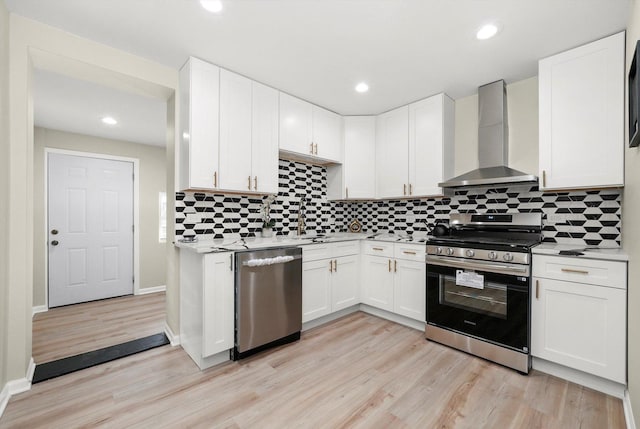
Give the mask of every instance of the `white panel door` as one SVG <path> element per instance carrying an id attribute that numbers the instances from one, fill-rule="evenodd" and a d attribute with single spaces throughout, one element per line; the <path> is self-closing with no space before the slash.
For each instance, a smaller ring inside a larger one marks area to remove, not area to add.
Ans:
<path id="1" fill-rule="evenodd" d="M 279 104 L 278 91 L 256 82 L 252 82 L 253 93 L 252 126 L 252 160 L 253 190 L 268 193 L 278 193 L 278 172 L 279 124 Z"/>
<path id="2" fill-rule="evenodd" d="M 220 161 L 219 188 L 234 191 L 251 191 L 253 186 L 251 166 L 252 160 L 252 80 L 223 69 L 220 73 Z"/>
<path id="3" fill-rule="evenodd" d="M 388 258 L 362 255 L 361 280 L 362 303 L 389 311 L 393 311 L 394 305 L 393 303 L 394 295 L 392 266 L 393 261 Z"/>
<path id="4" fill-rule="evenodd" d="M 578 188 L 622 185 L 624 178 L 624 68 L 625 36 L 623 32 L 545 59 L 539 61 L 539 136 L 540 140 L 539 165 L 542 188 Z"/>
<path id="5" fill-rule="evenodd" d="M 330 284 L 331 280 L 330 276 L 331 274 L 332 260 L 324 260 L 312 261 L 303 263 L 302 309 L 302 321 L 303 323 L 331 313 L 331 289 Z"/>
<path id="6" fill-rule="evenodd" d="M 280 114 L 280 135 L 279 148 L 283 150 L 309 155 L 313 154 L 312 143 L 312 105 L 305 101 L 280 92 L 279 98 Z"/>
<path id="7" fill-rule="evenodd" d="M 346 198 L 375 198 L 375 142 L 376 120 L 375 116 L 353 116 L 344 118 L 344 162 L 343 166 L 344 172 L 345 190 L 344 194 Z"/>
<path id="8" fill-rule="evenodd" d="M 426 322 L 426 266 L 424 262 L 409 261 L 396 259 L 394 262 L 394 312 L 401 315 L 420 321 Z"/>
<path id="9" fill-rule="evenodd" d="M 376 176 L 377 198 L 401 197 L 408 194 L 408 129 L 409 119 L 408 106 L 404 106 L 378 116 L 376 124 Z"/>
<path id="10" fill-rule="evenodd" d="M 48 231 L 49 307 L 53 307 L 125 295 L 133 293 L 133 163 L 127 162 L 52 153 L 48 155 Z"/>
<path id="11" fill-rule="evenodd" d="M 313 106 L 313 142 L 315 146 L 314 150 L 314 154 L 322 158 L 341 162 L 342 158 L 342 116 L 317 106 Z"/>
<path id="12" fill-rule="evenodd" d="M 219 254 L 207 254 L 203 256 L 204 266 L 204 277 L 202 310 L 203 318 L 203 335 L 202 358 L 233 348 L 234 344 L 234 286 L 233 253 L 221 253 Z"/>
<path id="13" fill-rule="evenodd" d="M 359 267 L 357 254 L 350 256 L 346 256 L 334 259 L 334 270 L 332 274 L 332 311 L 334 312 L 359 303 Z"/>

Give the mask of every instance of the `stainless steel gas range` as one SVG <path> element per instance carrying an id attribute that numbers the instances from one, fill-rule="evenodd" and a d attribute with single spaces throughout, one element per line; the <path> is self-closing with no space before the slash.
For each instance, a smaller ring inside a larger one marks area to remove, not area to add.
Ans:
<path id="1" fill-rule="evenodd" d="M 523 373 L 528 373 L 530 368 L 530 305 L 531 271 L 531 248 L 541 242 L 542 218 L 540 213 L 520 214 L 450 214 L 450 230 L 448 235 L 429 239 L 427 243 L 427 320 L 425 332 L 427 338 L 507 366 Z"/>

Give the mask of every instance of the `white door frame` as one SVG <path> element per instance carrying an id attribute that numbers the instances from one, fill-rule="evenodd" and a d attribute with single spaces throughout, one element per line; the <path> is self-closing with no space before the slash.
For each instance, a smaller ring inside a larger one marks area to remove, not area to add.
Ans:
<path id="1" fill-rule="evenodd" d="M 48 166 L 49 154 L 53 153 L 70 155 L 82 157 L 129 162 L 133 163 L 134 178 L 133 179 L 133 222 L 134 226 L 133 241 L 133 271 L 134 275 L 133 290 L 134 296 L 139 294 L 140 263 L 139 250 L 139 164 L 139 159 L 98 153 L 86 152 L 45 147 L 44 154 L 44 231 L 48 232 Z M 49 307 L 48 296 L 49 277 L 48 274 L 48 263 L 49 247 L 45 245 L 45 268 L 45 303 L 43 308 L 39 307 L 38 312 L 43 311 L 47 311 Z M 49 237 L 47 232 L 44 237 Z"/>

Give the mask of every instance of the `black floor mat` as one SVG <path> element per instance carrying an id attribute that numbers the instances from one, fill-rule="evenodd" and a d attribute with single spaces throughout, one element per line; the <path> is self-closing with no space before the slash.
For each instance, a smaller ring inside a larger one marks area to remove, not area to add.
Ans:
<path id="1" fill-rule="evenodd" d="M 164 333 L 160 333 L 143 338 L 73 356 L 41 364 L 37 364 L 34 373 L 32 384 L 84 369 L 154 348 L 169 344 L 169 340 Z"/>

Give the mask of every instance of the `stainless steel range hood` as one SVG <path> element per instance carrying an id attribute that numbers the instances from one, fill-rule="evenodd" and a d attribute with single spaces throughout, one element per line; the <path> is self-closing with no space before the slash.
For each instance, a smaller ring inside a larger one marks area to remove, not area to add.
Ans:
<path id="1" fill-rule="evenodd" d="M 507 185 L 514 184 L 538 184 L 538 177 L 508 167 L 508 132 L 506 87 L 503 79 L 495 82 L 479 87 L 478 91 L 479 113 L 478 150 L 479 168 L 471 171 L 438 184 L 441 188 L 455 188 L 473 186 Z"/>

